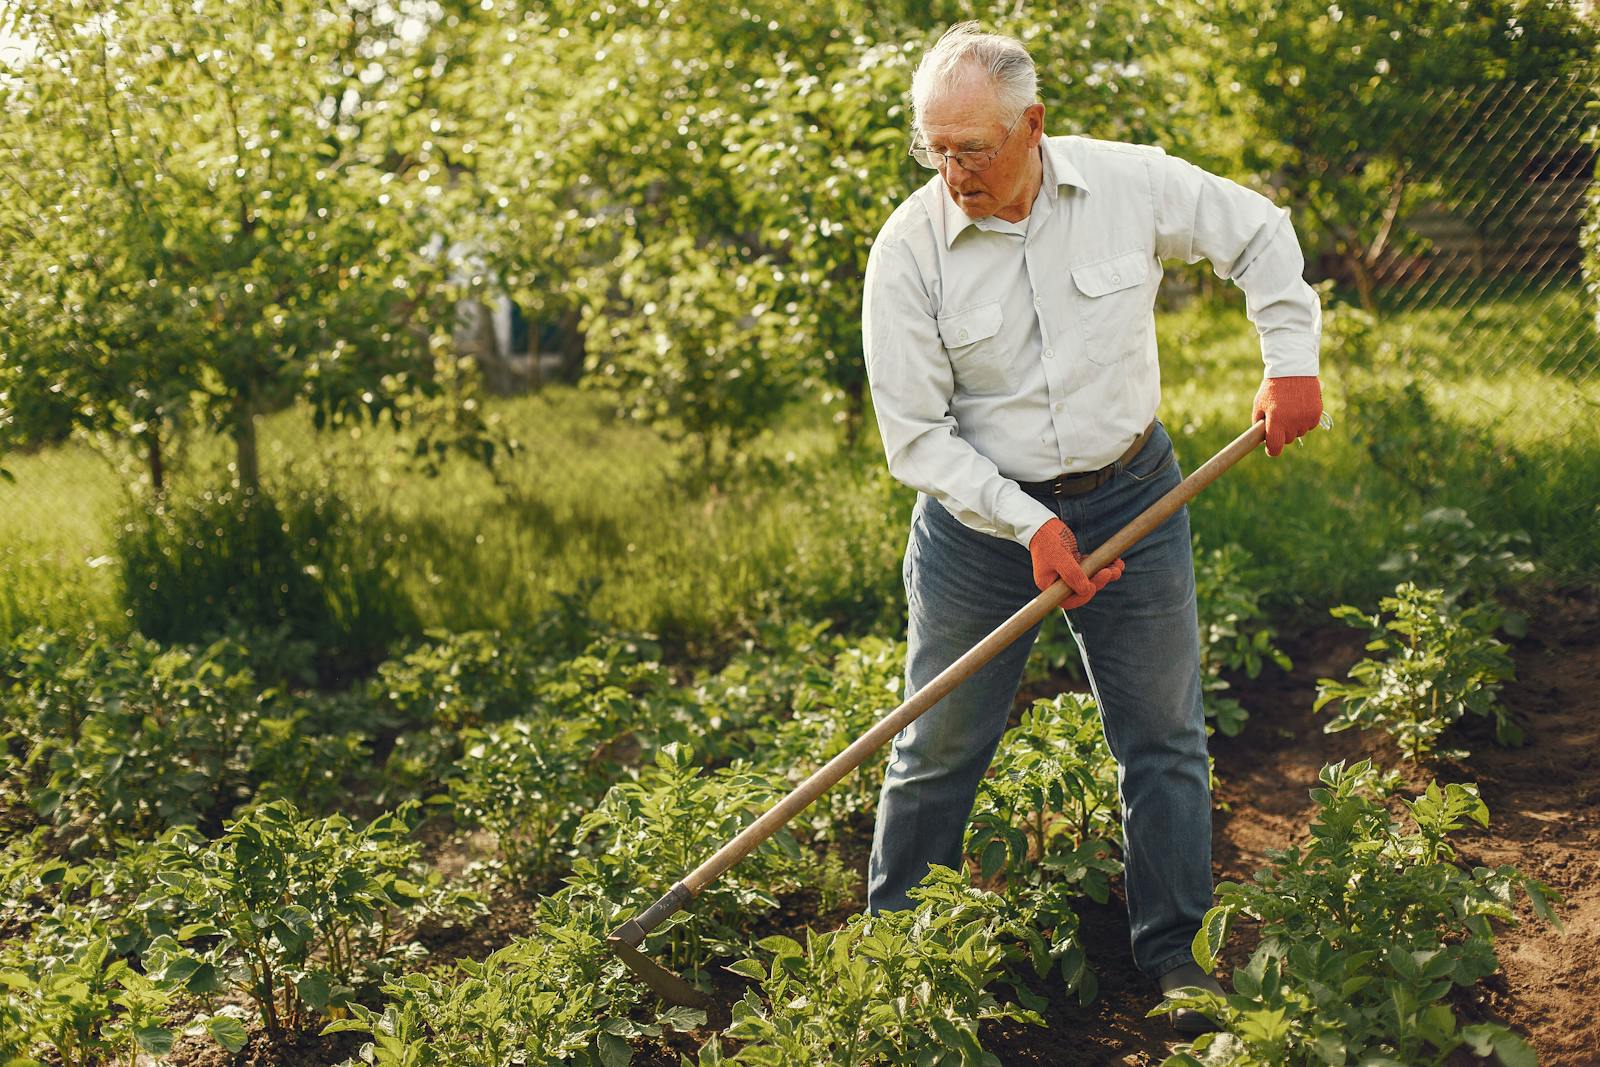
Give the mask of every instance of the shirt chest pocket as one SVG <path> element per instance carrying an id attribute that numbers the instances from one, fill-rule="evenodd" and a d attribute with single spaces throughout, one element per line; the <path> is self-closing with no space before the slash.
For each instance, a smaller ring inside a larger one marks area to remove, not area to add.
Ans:
<path id="1" fill-rule="evenodd" d="M 1147 285 L 1153 254 L 1143 248 L 1117 254 L 1071 268 L 1071 275 L 1075 286 L 1084 299 L 1079 301 L 1087 357 L 1091 363 L 1105 365 L 1117 363 L 1129 355 L 1143 350 L 1151 326 L 1152 296 Z"/>
<path id="2" fill-rule="evenodd" d="M 937 317 L 937 329 L 953 368 L 957 390 L 969 394 L 988 394 L 1010 392 L 1015 386 L 1011 354 L 1005 350 L 1000 335 L 1003 318 L 1000 302 L 995 300 Z"/>

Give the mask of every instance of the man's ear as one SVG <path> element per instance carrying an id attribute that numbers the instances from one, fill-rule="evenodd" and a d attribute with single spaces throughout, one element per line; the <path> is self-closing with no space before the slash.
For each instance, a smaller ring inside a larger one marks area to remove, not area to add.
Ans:
<path id="1" fill-rule="evenodd" d="M 1037 147 L 1043 133 L 1044 105 L 1040 102 L 1035 102 L 1026 111 L 1030 134 L 1030 147 Z"/>

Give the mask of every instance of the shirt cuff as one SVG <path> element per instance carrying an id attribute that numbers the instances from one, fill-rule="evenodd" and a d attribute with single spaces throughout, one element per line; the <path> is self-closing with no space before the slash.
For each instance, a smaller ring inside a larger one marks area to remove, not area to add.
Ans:
<path id="1" fill-rule="evenodd" d="M 1014 531 L 1013 539 L 1026 548 L 1038 530 L 1050 520 L 1058 517 L 1052 509 L 1030 496 L 1013 482 L 1012 489 L 1006 496 L 1004 513 L 1007 521 Z"/>
<path id="2" fill-rule="evenodd" d="M 1264 338 L 1262 342 L 1262 355 L 1265 368 L 1264 377 L 1270 378 L 1296 376 L 1316 376 L 1320 374 L 1319 339 L 1315 334 L 1294 334 Z"/>

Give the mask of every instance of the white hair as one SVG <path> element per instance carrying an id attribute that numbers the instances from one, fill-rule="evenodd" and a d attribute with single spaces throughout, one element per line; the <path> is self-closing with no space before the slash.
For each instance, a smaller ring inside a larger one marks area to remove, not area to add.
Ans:
<path id="1" fill-rule="evenodd" d="M 913 75 L 911 89 L 913 122 L 920 128 L 920 114 L 935 95 L 951 87 L 970 63 L 986 74 L 994 87 L 999 104 L 1006 114 L 1016 114 L 1037 101 L 1037 75 L 1034 60 L 1020 42 L 1007 36 L 982 32 L 977 21 L 965 21 L 950 26 L 935 44 L 925 52 Z"/>

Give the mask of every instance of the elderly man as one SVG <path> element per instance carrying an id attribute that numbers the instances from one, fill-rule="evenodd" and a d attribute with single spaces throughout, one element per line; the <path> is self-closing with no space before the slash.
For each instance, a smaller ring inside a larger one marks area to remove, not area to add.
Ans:
<path id="1" fill-rule="evenodd" d="M 1135 963 L 1164 992 L 1185 984 L 1221 989 L 1193 960 L 1189 946 L 1212 899 L 1208 771 L 1190 528 L 1185 509 L 1094 577 L 1081 569 L 1082 552 L 1100 543 L 1181 481 L 1171 441 L 1158 420 L 1159 372 L 1152 312 L 1165 258 L 1209 262 L 1245 292 L 1247 314 L 1260 333 L 1265 372 L 1251 416 L 1266 421 L 1267 451 L 1274 456 L 1318 422 L 1320 311 L 1287 213 L 1256 193 L 1151 147 L 1045 135 L 1033 61 L 1019 41 L 954 25 L 923 58 L 913 77 L 914 157 L 937 173 L 898 207 L 878 233 L 866 272 L 863 324 L 866 365 L 890 473 L 918 491 L 903 568 L 909 611 L 908 696 L 1058 578 L 1071 590 L 1063 602 L 1119 769 L 1132 949 Z M 883 787 L 868 875 L 869 911 L 902 908 L 932 862 L 960 868 L 964 826 L 1007 719 L 1036 630 L 1005 651 L 895 738 Z M 1213 1028 L 1200 1014 L 1180 1011 L 1173 1021 L 1186 1034 Z"/>

